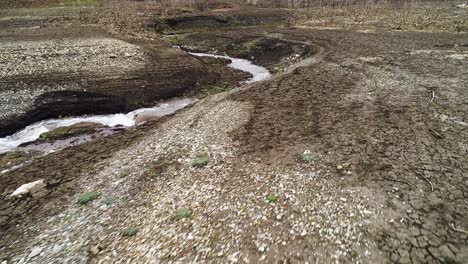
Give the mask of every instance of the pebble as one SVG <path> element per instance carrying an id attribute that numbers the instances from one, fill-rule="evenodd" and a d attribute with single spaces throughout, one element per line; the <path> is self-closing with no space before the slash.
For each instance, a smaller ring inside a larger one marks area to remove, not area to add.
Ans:
<path id="1" fill-rule="evenodd" d="M 28 257 L 29 258 L 33 258 L 39 255 L 43 250 L 43 248 L 41 247 L 35 247 L 31 252 Z"/>
<path id="2" fill-rule="evenodd" d="M 58 244 L 54 245 L 54 246 L 52 250 L 52 252 L 56 254 L 60 252 L 61 251 L 63 247 L 61 245 L 57 245 Z"/>

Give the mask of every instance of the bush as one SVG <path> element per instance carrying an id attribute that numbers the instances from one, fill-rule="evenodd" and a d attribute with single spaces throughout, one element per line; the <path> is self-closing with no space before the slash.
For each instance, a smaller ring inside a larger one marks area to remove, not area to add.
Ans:
<path id="1" fill-rule="evenodd" d="M 191 215 L 191 211 L 189 209 L 185 208 L 182 208 L 176 211 L 176 216 L 175 214 L 176 219 L 181 220 L 179 219 L 187 218 Z"/>
<path id="2" fill-rule="evenodd" d="M 192 166 L 197 168 L 201 168 L 205 166 L 209 163 L 210 159 L 207 157 L 198 157 L 200 158 L 196 158 L 192 163 Z"/>
<path id="3" fill-rule="evenodd" d="M 99 194 L 97 192 L 91 191 L 93 192 L 88 192 L 81 195 L 79 198 L 78 202 L 82 205 L 84 205 L 98 198 Z"/>

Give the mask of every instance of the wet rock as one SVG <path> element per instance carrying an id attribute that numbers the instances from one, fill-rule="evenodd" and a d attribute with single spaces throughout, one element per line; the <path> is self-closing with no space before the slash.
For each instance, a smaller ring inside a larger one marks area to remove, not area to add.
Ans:
<path id="1" fill-rule="evenodd" d="M 135 119 L 135 124 L 137 125 L 142 124 L 149 121 L 155 120 L 159 118 L 159 116 L 152 115 L 151 113 L 140 113 Z"/>
<path id="2" fill-rule="evenodd" d="M 39 138 L 39 140 L 51 140 L 60 139 L 87 133 L 93 133 L 98 128 L 103 127 L 103 125 L 97 123 L 89 122 L 82 122 L 80 123 L 65 127 L 61 127 L 48 132 L 42 133 Z"/>

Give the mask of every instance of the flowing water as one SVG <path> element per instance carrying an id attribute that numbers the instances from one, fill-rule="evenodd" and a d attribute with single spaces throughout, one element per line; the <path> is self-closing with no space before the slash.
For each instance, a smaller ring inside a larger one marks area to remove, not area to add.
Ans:
<path id="1" fill-rule="evenodd" d="M 44 120 L 30 125 L 14 134 L 0 139 L 0 153 L 2 153 L 13 150 L 22 144 L 37 140 L 41 134 L 61 127 L 69 126 L 83 122 L 89 122 L 98 123 L 106 126 L 113 127 L 117 126 L 130 127 L 135 125 L 137 116 L 144 115 L 156 118 L 171 114 L 185 107 L 194 103 L 198 99 L 190 98 L 176 98 L 162 103 L 155 107 L 138 109 L 127 114 L 121 113 L 106 115 L 100 115 L 68 118 Z M 200 53 L 189 53 L 195 56 L 204 56 L 228 59 L 232 61 L 227 66 L 250 73 L 254 76 L 246 81 L 246 83 L 251 83 L 263 80 L 268 78 L 272 75 L 266 68 L 252 64 L 249 60 L 234 58 L 227 56 Z M 81 139 L 80 143 L 88 140 Z"/>
<path id="2" fill-rule="evenodd" d="M 251 83 L 267 79 L 271 77 L 271 73 L 266 68 L 254 64 L 250 61 L 245 59 L 234 58 L 227 56 L 210 54 L 202 53 L 197 53 L 189 52 L 189 54 L 202 57 L 202 56 L 218 58 L 222 58 L 231 60 L 231 63 L 227 66 L 243 71 L 248 72 L 254 76 L 245 82 L 247 83 Z"/>

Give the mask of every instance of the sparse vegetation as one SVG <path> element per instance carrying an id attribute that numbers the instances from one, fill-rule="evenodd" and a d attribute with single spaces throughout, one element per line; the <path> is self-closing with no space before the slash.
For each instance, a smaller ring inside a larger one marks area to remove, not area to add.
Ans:
<path id="1" fill-rule="evenodd" d="M 212 95 L 224 92 L 231 90 L 232 90 L 232 87 L 227 86 L 223 86 L 215 85 L 213 86 L 207 90 L 207 93 L 210 95 Z"/>
<path id="2" fill-rule="evenodd" d="M 122 235 L 126 237 L 130 237 L 134 236 L 138 233 L 139 229 L 135 227 L 129 227 L 123 231 L 122 234 Z"/>
<path id="3" fill-rule="evenodd" d="M 318 160 L 319 158 L 318 156 L 310 151 L 303 151 L 305 152 L 301 154 L 300 159 L 304 162 L 310 162 Z"/>
<path id="4" fill-rule="evenodd" d="M 125 178 L 125 177 L 129 176 L 129 172 L 125 171 L 124 171 L 122 172 L 121 172 L 120 176 L 121 178 Z"/>
<path id="5" fill-rule="evenodd" d="M 160 7 L 156 2 L 140 3 L 129 1 L 105 1 L 103 6 L 99 8 L 85 9 L 78 12 L 76 16 L 72 17 L 72 22 L 80 25 L 87 24 L 98 25 L 108 30 L 127 35 L 155 35 L 155 31 L 160 31 L 164 26 L 163 24 L 153 13 L 157 11 Z"/>
<path id="6" fill-rule="evenodd" d="M 446 8 L 425 7 L 416 3 L 412 4 L 385 4 L 370 4 L 326 5 L 295 9 L 289 23 L 296 26 L 317 27 L 352 29 L 396 30 L 431 31 L 446 31 L 459 32 L 468 30 L 468 16 L 461 14 L 457 14 Z"/>
<path id="7" fill-rule="evenodd" d="M 267 198 L 269 203 L 275 203 L 277 201 L 277 197 L 276 196 L 272 194 L 273 195 L 269 195 Z"/>
<path id="8" fill-rule="evenodd" d="M 50 138 L 50 132 L 45 132 L 41 134 L 40 135 L 38 139 L 41 141 L 44 141 Z"/>
<path id="9" fill-rule="evenodd" d="M 185 208 L 182 208 L 178 210 L 177 209 L 175 217 L 179 220 L 185 218 L 190 217 L 192 213 L 189 209 Z"/>
<path id="10" fill-rule="evenodd" d="M 102 204 L 106 205 L 110 205 L 115 203 L 116 198 L 114 196 L 110 196 L 106 198 L 101 201 Z"/>
<path id="11" fill-rule="evenodd" d="M 152 179 L 156 178 L 158 174 L 157 174 L 156 170 L 152 167 L 151 167 L 147 169 L 146 174 L 150 179 Z"/>
<path id="12" fill-rule="evenodd" d="M 79 198 L 78 202 L 82 205 L 84 205 L 98 198 L 99 194 L 97 192 L 91 191 L 93 192 L 87 192 L 81 195 Z"/>
<path id="13" fill-rule="evenodd" d="M 199 157 L 195 159 L 192 163 L 192 166 L 197 168 L 201 168 L 205 166 L 209 163 L 210 159 L 208 157 L 204 156 L 203 157 Z"/>
<path id="14" fill-rule="evenodd" d="M 68 214 L 64 217 L 63 221 L 66 223 L 72 220 L 72 215 Z"/>

